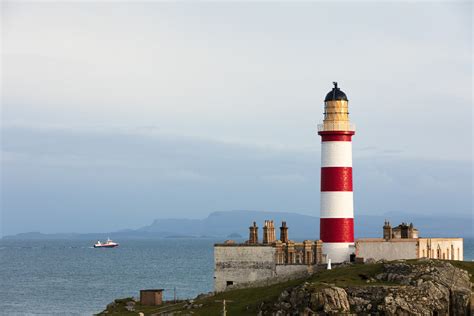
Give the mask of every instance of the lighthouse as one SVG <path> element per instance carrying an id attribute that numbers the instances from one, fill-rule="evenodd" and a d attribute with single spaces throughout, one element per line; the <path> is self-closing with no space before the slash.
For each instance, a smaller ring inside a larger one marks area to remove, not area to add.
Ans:
<path id="1" fill-rule="evenodd" d="M 321 186 L 320 209 L 320 238 L 323 242 L 323 253 L 333 262 L 339 262 L 348 261 L 354 250 L 354 223 L 352 169 L 352 137 L 355 133 L 355 127 L 349 122 L 348 101 L 346 94 L 338 88 L 337 82 L 333 82 L 334 88 L 325 96 L 324 117 L 323 123 L 318 125 L 318 134 L 322 137 L 321 164 Z"/>

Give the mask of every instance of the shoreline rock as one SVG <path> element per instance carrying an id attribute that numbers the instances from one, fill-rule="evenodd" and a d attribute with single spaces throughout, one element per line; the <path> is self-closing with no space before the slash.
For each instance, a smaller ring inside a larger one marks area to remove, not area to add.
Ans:
<path id="1" fill-rule="evenodd" d="M 469 272 L 455 267 L 448 262 L 429 260 L 412 264 L 401 262 L 383 263 L 383 271 L 374 278 L 379 281 L 387 283 L 387 285 L 372 285 L 339 287 L 323 283 L 307 283 L 286 290 L 282 292 L 275 303 L 261 304 L 260 315 L 331 315 L 357 313 L 355 314 L 388 315 L 470 315 L 470 304 L 472 289 Z"/>

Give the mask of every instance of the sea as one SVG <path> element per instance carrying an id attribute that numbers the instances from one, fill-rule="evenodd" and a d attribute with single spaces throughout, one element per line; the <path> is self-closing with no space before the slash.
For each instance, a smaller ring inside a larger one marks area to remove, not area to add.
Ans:
<path id="1" fill-rule="evenodd" d="M 201 293 L 213 291 L 213 244 L 222 240 L 202 238 L 191 239 L 185 238 L 165 238 L 149 240 L 120 240 L 120 246 L 112 249 L 96 249 L 92 247 L 93 241 L 79 240 L 0 240 L 0 315 L 92 315 L 101 311 L 116 298 L 131 297 L 138 297 L 140 289 L 164 289 L 164 299 L 173 299 L 176 294 L 177 299 L 192 298 Z M 474 260 L 474 239 L 464 239 L 464 258 L 468 261 Z"/>

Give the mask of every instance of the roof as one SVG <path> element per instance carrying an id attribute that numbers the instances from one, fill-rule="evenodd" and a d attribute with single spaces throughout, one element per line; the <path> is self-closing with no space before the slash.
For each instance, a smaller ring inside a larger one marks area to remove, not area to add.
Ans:
<path id="1" fill-rule="evenodd" d="M 334 86 L 332 90 L 327 94 L 324 101 L 326 102 L 328 101 L 341 100 L 348 101 L 346 94 L 341 90 L 338 88 L 337 83 L 338 82 L 333 82 Z"/>
<path id="2" fill-rule="evenodd" d="M 394 238 L 387 240 L 383 238 L 359 238 L 361 239 L 356 239 L 355 242 L 369 243 L 378 242 L 413 242 L 419 240 L 418 238 Z"/>
<path id="3" fill-rule="evenodd" d="M 161 292 L 165 290 L 163 289 L 147 289 L 143 290 L 140 290 L 140 292 Z"/>

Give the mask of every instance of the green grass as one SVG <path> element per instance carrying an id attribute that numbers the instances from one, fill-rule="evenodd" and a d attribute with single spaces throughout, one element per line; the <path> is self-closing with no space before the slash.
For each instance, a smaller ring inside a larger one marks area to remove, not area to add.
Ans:
<path id="1" fill-rule="evenodd" d="M 194 315 L 210 316 L 215 315 L 221 315 L 222 305 L 222 300 L 226 298 L 228 315 L 257 315 L 259 305 L 263 302 L 271 302 L 275 301 L 283 290 L 299 285 L 306 281 L 311 283 L 314 288 L 328 286 L 325 284 L 332 284 L 343 287 L 352 286 L 393 285 L 393 283 L 381 282 L 380 281 L 367 283 L 367 278 L 373 278 L 378 274 L 382 272 L 383 266 L 382 262 L 375 264 L 357 264 L 341 268 L 321 271 L 307 278 L 295 280 L 264 287 L 232 290 L 217 294 L 214 296 L 195 300 L 194 304 L 204 304 L 201 308 L 192 309 L 188 311 L 183 309 L 184 302 L 175 305 L 170 303 L 160 306 L 149 307 L 137 304 L 136 307 L 137 312 L 132 313 L 124 311 L 125 302 L 115 310 L 110 310 L 107 315 L 137 315 L 138 311 L 143 312 L 147 315 L 171 310 L 182 311 L 183 315 L 192 311 Z M 470 274 L 474 276 L 474 262 L 449 261 L 455 266 L 462 269 L 467 270 Z M 413 264 L 418 264 L 422 262 L 415 260 L 410 260 L 406 263 Z M 470 282 L 474 282 L 473 276 Z"/>
<path id="2" fill-rule="evenodd" d="M 227 310 L 229 315 L 257 315 L 259 305 L 263 302 L 271 302 L 276 300 L 282 291 L 298 285 L 306 281 L 311 283 L 315 286 L 319 285 L 324 286 L 321 282 L 344 286 L 350 285 L 357 286 L 362 286 L 367 285 L 366 278 L 373 277 L 382 271 L 382 264 L 374 264 L 372 265 L 357 265 L 330 270 L 324 270 L 308 278 L 289 281 L 269 286 L 264 287 L 232 290 L 217 294 L 211 297 L 195 300 L 194 304 L 204 304 L 201 308 L 195 309 L 191 309 L 195 315 L 220 315 L 222 308 L 222 300 L 226 298 L 227 304 Z M 136 304 L 136 310 L 143 312 L 147 315 L 164 311 L 174 307 L 169 304 L 158 307 L 147 307 Z M 131 313 L 124 310 L 125 302 L 117 308 L 109 311 L 108 315 L 136 315 L 137 312 Z M 175 310 L 182 310 L 184 315 L 187 310 L 182 309 L 184 304 L 177 305 Z M 377 283 L 369 283 L 372 285 Z"/>
<path id="3" fill-rule="evenodd" d="M 341 268 L 338 268 L 330 270 L 324 270 L 315 274 L 308 279 L 308 281 L 316 285 L 320 284 L 322 282 L 339 286 L 363 286 L 368 284 L 366 279 L 373 278 L 378 274 L 382 272 L 383 266 L 380 262 L 376 264 L 357 264 Z M 371 282 L 370 285 L 381 284 L 388 284 L 381 282 Z"/>
<path id="4" fill-rule="evenodd" d="M 471 283 L 474 283 L 474 262 L 464 261 L 449 261 L 451 264 L 458 268 L 468 271 L 468 272 L 471 276 L 470 277 Z"/>

